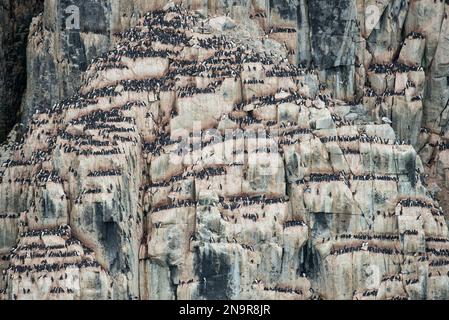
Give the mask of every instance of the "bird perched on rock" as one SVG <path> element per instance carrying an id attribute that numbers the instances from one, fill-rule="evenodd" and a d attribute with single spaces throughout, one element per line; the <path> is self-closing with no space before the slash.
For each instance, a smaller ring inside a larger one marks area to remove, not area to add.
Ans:
<path id="1" fill-rule="evenodd" d="M 388 124 L 392 124 L 392 121 L 387 117 L 383 117 L 382 120 L 383 123 Z"/>

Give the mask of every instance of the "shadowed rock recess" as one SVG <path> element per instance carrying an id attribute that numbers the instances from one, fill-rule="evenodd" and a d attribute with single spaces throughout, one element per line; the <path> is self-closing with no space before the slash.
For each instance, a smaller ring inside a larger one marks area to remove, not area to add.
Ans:
<path id="1" fill-rule="evenodd" d="M 43 0 L 29 1 L 20 1 L 2 0 L 0 4 L 0 142 L 5 141 L 7 135 L 20 117 L 18 117 L 22 96 L 26 87 L 27 72 L 26 71 L 26 56 L 27 40 L 30 24 L 33 17 L 43 11 Z"/>
<path id="2" fill-rule="evenodd" d="M 237 10 L 229 17 L 189 10 L 173 5 L 147 13 L 133 28 L 113 34 L 113 49 L 93 59 L 82 74 L 78 93 L 54 105 L 40 105 L 31 111 L 24 135 L 12 136 L 0 151 L 0 254 L 0 299 L 449 299 L 449 237 L 444 212 L 437 199 L 435 188 L 447 174 L 444 137 L 441 111 L 436 127 L 419 130 L 423 117 L 431 121 L 439 103 L 423 111 L 423 94 L 438 91 L 439 69 L 434 65 L 447 59 L 447 32 L 434 32 L 431 21 L 423 21 L 422 3 L 428 3 L 446 30 L 448 4 L 437 1 L 376 1 L 373 5 L 382 7 L 378 28 L 363 31 L 370 40 L 362 49 L 354 47 L 354 37 L 362 38 L 356 16 L 365 6 L 342 0 L 333 2 L 309 1 L 307 6 L 288 1 L 269 18 L 275 27 L 263 25 L 267 16 L 259 1 L 253 1 L 251 19 L 239 19 Z M 333 20 L 317 13 L 348 15 L 324 25 L 302 16 Z M 36 18 L 31 30 L 40 36 L 49 30 L 38 28 L 42 18 Z M 386 37 L 396 37 L 392 48 L 381 49 Z M 333 53 L 334 42 L 343 45 L 344 54 Z M 415 148 L 420 144 L 425 156 L 421 158 Z M 298 9 L 307 7 L 308 14 Z"/>

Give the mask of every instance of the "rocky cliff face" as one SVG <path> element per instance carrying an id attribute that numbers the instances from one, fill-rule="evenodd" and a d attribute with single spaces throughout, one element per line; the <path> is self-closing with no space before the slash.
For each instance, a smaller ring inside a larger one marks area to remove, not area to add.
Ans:
<path id="1" fill-rule="evenodd" d="M 5 0 L 0 3 L 0 108 L 0 142 L 5 141 L 7 135 L 12 128 L 20 118 L 18 114 L 20 107 L 21 101 L 26 85 L 27 80 L 26 65 L 26 45 L 29 32 L 29 28 L 32 18 L 43 10 L 43 1 L 13 1 Z"/>
<path id="2" fill-rule="evenodd" d="M 424 143 L 423 134 L 432 139 L 439 166 L 444 167 L 444 152 L 430 129 L 414 131 L 417 120 L 426 119 L 422 98 L 430 78 L 425 61 L 433 51 L 424 32 L 431 29 L 413 27 L 411 9 L 418 4 L 385 3 L 379 29 L 363 30 L 354 22 L 360 10 L 350 1 L 339 1 L 339 6 L 317 1 L 278 4 L 268 10 L 258 2 L 251 2 L 252 19 L 239 19 L 249 5 L 234 6 L 230 17 L 221 16 L 206 18 L 203 11 L 195 12 L 172 6 L 144 15 L 135 27 L 114 35 L 112 26 L 67 35 L 72 44 L 68 49 L 55 45 L 63 31 L 55 32 L 54 16 L 60 4 L 47 1 L 44 15 L 33 21 L 28 51 L 46 55 L 55 46 L 68 55 L 77 69 L 88 55 L 96 56 L 103 48 L 99 43 L 114 43 L 114 48 L 85 63 L 76 94 L 54 105 L 45 104 L 31 115 L 25 133 L 3 146 L 0 191 L 1 263 L 0 299 L 448 299 L 448 229 L 442 208 L 429 185 L 425 164 L 412 144 Z M 352 82 L 355 91 L 366 92 L 362 105 L 336 99 L 352 90 L 350 81 L 339 87 L 343 75 L 358 78 L 365 71 L 364 81 Z M 386 32 L 393 27 L 408 28 L 394 50 L 398 55 L 388 56 L 388 51 L 370 54 L 387 43 L 382 37 L 399 35 Z M 34 84 L 47 95 L 54 94 L 48 87 L 66 79 L 57 63 L 44 81 Z M 323 10 L 339 15 L 334 27 L 322 25 L 310 18 Z M 95 2 L 88 12 L 112 12 L 106 1 Z M 310 42 L 300 42 L 311 51 L 294 49 L 301 37 L 311 33 Z M 214 2 L 207 5 L 208 12 L 220 13 L 226 6 Z M 359 34 L 374 39 L 364 47 L 355 38 Z M 336 45 L 346 48 L 340 57 L 331 53 Z M 296 67 L 297 58 L 318 68 Z M 203 2 L 193 2 L 191 9 L 206 7 Z M 329 33 L 329 42 L 317 36 Z M 118 6 L 125 12 L 130 2 Z M 29 63 L 39 55 L 28 55 Z M 406 140 L 400 135 L 412 131 Z M 36 52 L 30 44 L 42 47 Z M 86 50 L 86 43 L 95 44 Z"/>
<path id="3" fill-rule="evenodd" d="M 448 4 L 441 0 L 387 0 L 383 1 L 351 0 L 328 1 L 320 0 L 241 0 L 235 1 L 213 0 L 183 0 L 185 6 L 203 16 L 225 14 L 246 27 L 246 38 L 257 38 L 261 32 L 269 37 L 264 41 L 277 40 L 289 53 L 290 62 L 299 65 L 316 67 L 320 82 L 332 91 L 334 98 L 369 105 L 369 112 L 379 124 L 385 116 L 389 119 L 399 139 L 409 141 L 420 154 L 432 179 L 432 189 L 437 194 L 443 206 L 448 209 L 445 146 L 447 142 L 447 107 L 449 99 L 449 64 L 446 52 L 448 48 Z M 46 0 L 44 10 L 41 2 L 19 4 L 4 2 L 0 12 L 6 18 L 1 20 L 3 43 L 1 54 L 2 71 L 0 130 L 0 141 L 4 139 L 16 121 L 17 113 L 25 124 L 36 110 L 47 108 L 75 93 L 81 83 L 81 76 L 92 58 L 113 48 L 115 44 L 113 33 L 134 25 L 145 12 L 160 9 L 167 4 L 167 0 L 149 1 L 80 1 Z M 70 5 L 79 7 L 79 26 L 69 28 L 74 21 Z M 282 29 L 291 29 L 292 33 L 276 32 Z M 24 34 L 30 29 L 27 45 Z M 30 18 L 41 12 L 30 25 Z M 275 45 L 271 50 L 277 52 L 279 47 Z M 26 90 L 24 83 L 25 76 L 27 80 Z M 20 58 L 14 60 L 16 53 Z"/>
<path id="4" fill-rule="evenodd" d="M 420 129 L 421 125 L 439 132 L 446 127 L 444 111 L 449 97 L 447 78 L 449 71 L 445 52 L 448 46 L 447 33 L 447 6 L 445 2 L 428 0 L 412 1 L 403 0 L 387 1 L 346 0 L 336 1 L 309 0 L 270 1 L 258 0 L 221 1 L 213 0 L 184 0 L 186 6 L 204 15 L 227 14 L 235 20 L 248 26 L 258 23 L 270 37 L 285 43 L 291 53 L 290 62 L 307 66 L 314 65 L 320 70 L 320 80 L 332 89 L 336 98 L 348 101 L 359 101 L 366 88 L 379 85 L 370 76 L 369 67 L 375 65 L 388 66 L 393 63 L 408 64 L 423 68 L 425 75 L 422 107 L 404 114 Z M 106 51 L 114 44 L 113 33 L 134 25 L 144 12 L 162 8 L 168 1 L 78 1 L 46 0 L 44 14 L 34 20 L 31 29 L 28 46 L 28 86 L 22 106 L 24 120 L 38 108 L 45 108 L 74 93 L 80 83 L 80 76 L 92 58 Z M 400 128 L 402 117 L 388 109 L 397 130 L 403 139 L 409 139 L 416 146 L 418 133 L 406 128 Z M 79 7 L 79 26 L 70 29 L 71 5 Z M 280 28 L 292 28 L 296 30 L 287 37 L 280 37 L 275 30 Z M 415 41 L 408 41 L 409 48 L 402 47 L 410 33 L 420 33 L 422 37 Z M 28 19 L 23 24 L 25 30 L 30 17 L 40 10 L 25 10 Z M 5 12 L 12 16 L 14 8 L 5 7 Z M 383 108 L 401 109 L 394 103 Z M 385 89 L 391 90 L 392 75 L 387 78 L 391 86 Z M 9 20 L 5 19 L 5 27 L 10 27 Z M 383 93 L 380 87 L 375 93 Z M 44 85 L 51 81 L 52 87 Z"/>

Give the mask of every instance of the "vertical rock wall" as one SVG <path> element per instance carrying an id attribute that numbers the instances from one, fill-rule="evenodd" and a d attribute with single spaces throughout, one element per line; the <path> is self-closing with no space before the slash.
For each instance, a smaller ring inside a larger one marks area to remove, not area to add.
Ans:
<path id="1" fill-rule="evenodd" d="M 5 0 L 0 3 L 0 142 L 4 141 L 8 133 L 20 118 L 19 111 L 23 93 L 26 87 L 27 80 L 26 65 L 26 50 L 30 24 L 33 17 L 43 11 L 43 0 L 33 1 L 15 1 Z"/>
<path id="2" fill-rule="evenodd" d="M 186 6 L 205 15 L 228 14 L 234 19 L 249 26 L 254 22 L 262 26 L 269 36 L 284 43 L 291 52 L 290 62 L 306 65 L 312 64 L 320 70 L 320 82 L 332 89 L 336 98 L 348 101 L 359 101 L 366 87 L 371 87 L 367 78 L 368 68 L 373 64 L 388 65 L 397 61 L 405 39 L 412 31 L 424 34 L 423 51 L 417 50 L 415 54 L 425 73 L 423 104 L 418 110 L 404 113 L 417 129 L 422 125 L 439 131 L 445 128 L 445 110 L 449 96 L 449 89 L 447 83 L 448 71 L 444 50 L 447 45 L 447 8 L 444 1 L 421 0 L 417 1 L 398 0 L 374 2 L 358 0 L 326 1 L 318 0 L 262 1 L 248 0 L 234 1 L 194 0 L 185 2 Z M 80 76 L 92 58 L 113 46 L 112 33 L 134 25 L 143 12 L 162 8 L 168 1 L 83 1 L 79 3 L 75 1 L 46 0 L 44 15 L 33 22 L 27 48 L 28 87 L 22 103 L 23 119 L 27 120 L 36 108 L 51 105 L 73 93 L 80 85 Z M 65 12 L 69 5 L 77 5 L 80 9 L 80 30 L 67 30 L 65 23 L 70 14 Z M 295 37 L 281 40 L 272 29 L 281 27 L 295 29 Z M 402 139 L 409 139 L 416 146 L 417 133 L 395 127 Z M 399 126 L 403 119 L 391 119 Z M 28 19 L 36 11 L 27 11 Z M 45 87 L 47 82 L 52 82 L 52 88 Z"/>
<path id="3" fill-rule="evenodd" d="M 399 58 L 401 65 L 371 64 L 368 76 L 373 92 L 362 106 L 335 99 L 333 89 L 319 84 L 323 70 L 298 67 L 288 62 L 295 53 L 283 41 L 295 33 L 288 24 L 269 29 L 268 33 L 258 24 L 240 24 L 224 16 L 209 19 L 175 6 L 145 15 L 137 26 L 115 35 L 116 46 L 87 64 L 77 93 L 32 115 L 23 139 L 4 146 L 6 156 L 0 170 L 1 283 L 1 299 L 449 299 L 448 229 L 442 208 L 430 189 L 422 160 L 412 145 L 398 138 L 393 128 L 378 116 L 374 106 L 385 96 L 386 106 L 402 94 L 384 94 L 391 85 L 405 88 L 404 101 L 414 106 L 416 93 L 424 84 L 424 75 L 413 53 L 423 51 L 421 34 L 410 34 Z M 284 7 L 276 7 L 282 19 Z M 246 36 L 258 33 L 257 40 Z"/>

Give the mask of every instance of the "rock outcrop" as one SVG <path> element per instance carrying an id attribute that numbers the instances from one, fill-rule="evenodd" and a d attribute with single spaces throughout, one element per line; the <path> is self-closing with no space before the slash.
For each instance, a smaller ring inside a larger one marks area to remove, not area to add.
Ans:
<path id="1" fill-rule="evenodd" d="M 445 209 L 449 209 L 445 172 L 447 165 L 444 154 L 439 155 L 447 143 L 447 107 L 449 99 L 449 64 L 447 60 L 448 38 L 448 4 L 441 0 L 385 0 L 381 1 L 353 0 L 326 1 L 322 0 L 242 0 L 234 1 L 208 0 L 183 1 L 185 6 L 203 16 L 225 15 L 246 27 L 241 37 L 252 38 L 265 34 L 264 43 L 274 53 L 286 48 L 291 64 L 317 67 L 320 83 L 331 90 L 335 98 L 370 105 L 369 112 L 379 124 L 385 118 L 391 121 L 398 138 L 411 143 L 425 160 L 427 173 L 435 184 L 434 189 Z M 19 4 L 6 2 L 0 9 L 3 47 L 0 53 L 1 60 L 0 113 L 0 141 L 3 141 L 19 117 L 25 124 L 36 110 L 49 107 L 75 93 L 81 83 L 81 76 L 92 58 L 113 48 L 115 44 L 113 33 L 135 25 L 145 12 L 160 9 L 167 5 L 167 0 L 150 1 L 130 0 L 79 1 L 46 0 L 44 10 L 41 1 Z M 73 26 L 73 14 L 77 13 L 74 8 L 79 8 L 79 26 Z M 25 34 L 31 28 L 27 44 Z M 30 25 L 29 20 L 41 12 Z"/>
<path id="2" fill-rule="evenodd" d="M 246 25 L 228 17 L 207 18 L 200 12 L 188 12 L 174 5 L 146 14 L 137 26 L 114 35 L 115 48 L 94 59 L 84 72 L 78 93 L 52 106 L 44 105 L 31 118 L 23 137 L 8 144 L 2 155 L 9 155 L 0 170 L 0 212 L 2 268 L 1 293 L 4 299 L 443 299 L 449 299 L 448 229 L 443 211 L 428 184 L 424 164 L 415 148 L 399 136 L 411 128 L 398 126 L 391 114 L 422 119 L 422 100 L 414 99 L 426 85 L 418 56 L 430 48 L 422 44 L 422 36 L 410 33 L 394 67 L 377 60 L 366 65 L 368 83 L 372 91 L 362 105 L 337 100 L 335 89 L 322 84 L 323 71 L 292 65 L 293 48 L 281 44 L 291 39 L 292 29 L 286 26 L 267 32 L 257 23 Z M 331 66 L 332 54 L 322 52 L 322 62 L 338 73 L 338 67 L 357 73 L 348 44 L 346 58 Z M 351 22 L 351 1 L 338 1 L 340 15 Z M 291 16 L 291 7 L 275 7 L 281 20 L 297 21 L 298 15 Z M 322 2 L 310 0 L 309 13 L 315 15 Z M 385 6 L 400 16 L 401 4 Z M 311 38 L 310 47 L 325 45 L 319 38 Z M 370 32 L 381 40 L 382 29 Z M 344 32 L 338 44 L 348 43 Z M 36 31 L 45 18 L 35 20 Z M 308 23 L 311 30 L 318 28 L 316 22 Z M 42 85 L 54 84 L 49 78 Z"/>
<path id="3" fill-rule="evenodd" d="M 0 5 L 0 109 L 0 142 L 4 142 L 9 132 L 20 118 L 18 115 L 20 108 L 22 97 L 27 83 L 26 60 L 26 47 L 30 24 L 33 17 L 43 11 L 43 0 L 31 1 L 16 1 L 4 0 Z"/>

